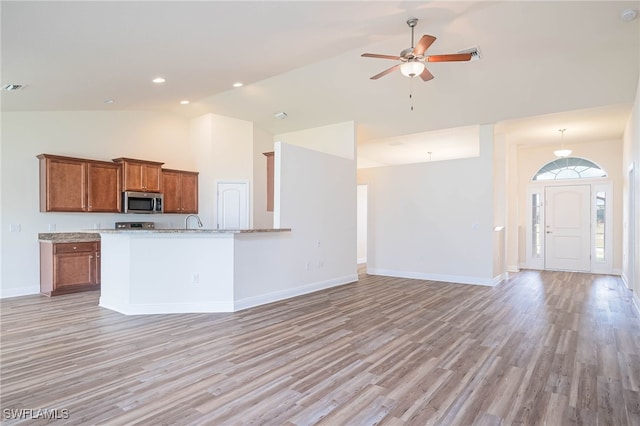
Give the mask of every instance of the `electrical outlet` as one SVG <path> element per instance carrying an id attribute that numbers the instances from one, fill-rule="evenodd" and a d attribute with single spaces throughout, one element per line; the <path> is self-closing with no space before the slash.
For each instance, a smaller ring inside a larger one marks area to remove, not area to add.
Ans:
<path id="1" fill-rule="evenodd" d="M 10 232 L 21 232 L 21 225 L 19 224 L 10 224 L 9 229 Z"/>
<path id="2" fill-rule="evenodd" d="M 193 273 L 192 276 L 192 284 L 199 284 L 200 280 L 199 275 L 199 273 Z"/>
<path id="3" fill-rule="evenodd" d="M 101 224 L 99 223 L 94 223 L 93 227 L 95 228 L 93 229 L 99 229 L 101 228 Z"/>
<path id="4" fill-rule="evenodd" d="M 309 271 L 310 269 L 310 264 L 308 261 L 306 264 L 306 270 Z"/>
<path id="5" fill-rule="evenodd" d="M 324 266 L 324 261 L 322 260 L 321 259 L 318 263 L 318 267 L 321 268 L 325 267 Z"/>
<path id="6" fill-rule="evenodd" d="M 48 228 L 49 232 L 54 232 L 56 229 L 56 224 L 48 224 Z"/>

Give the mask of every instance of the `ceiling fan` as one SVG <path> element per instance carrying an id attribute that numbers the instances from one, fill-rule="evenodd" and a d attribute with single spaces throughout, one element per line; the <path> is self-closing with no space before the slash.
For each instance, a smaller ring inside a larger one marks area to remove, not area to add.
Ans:
<path id="1" fill-rule="evenodd" d="M 390 73 L 399 68 L 403 75 L 412 78 L 418 76 L 424 81 L 428 81 L 434 78 L 430 71 L 425 67 L 425 62 L 439 62 L 462 61 L 468 61 L 472 59 L 472 53 L 464 53 L 433 55 L 425 55 L 425 51 L 435 42 L 436 37 L 429 35 L 423 35 L 418 43 L 414 48 L 414 28 L 419 20 L 415 18 L 407 20 L 407 24 L 411 29 L 411 47 L 403 50 L 399 56 L 365 53 L 360 56 L 365 57 L 398 60 L 401 62 L 369 78 L 375 80 L 380 78 Z"/>

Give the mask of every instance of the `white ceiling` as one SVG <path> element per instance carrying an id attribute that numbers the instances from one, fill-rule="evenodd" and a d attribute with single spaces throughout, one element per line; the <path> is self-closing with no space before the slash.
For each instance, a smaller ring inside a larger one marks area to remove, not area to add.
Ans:
<path id="1" fill-rule="evenodd" d="M 369 149 L 370 160 L 393 164 L 392 152 L 374 149 L 375 144 L 390 146 L 397 152 L 414 147 L 419 157 L 432 148 L 434 157 L 465 138 L 464 133 L 478 124 L 497 123 L 496 129 L 512 142 L 525 144 L 554 141 L 559 127 L 568 128 L 565 137 L 575 141 L 620 138 L 638 85 L 640 57 L 640 19 L 624 23 L 619 16 L 624 9 L 640 9 L 640 1 L 473 2 L 361 1 L 248 1 L 34 2 L 1 1 L 2 84 L 27 84 L 26 90 L 2 93 L 2 111 L 69 110 L 169 110 L 190 117 L 209 112 L 245 119 L 274 134 L 350 120 L 356 121 L 361 154 Z M 396 72 L 373 82 L 369 77 L 393 65 L 393 61 L 359 57 L 364 52 L 396 55 L 411 44 L 406 19 L 419 17 L 415 38 L 428 33 L 438 38 L 427 53 L 452 53 L 478 45 L 484 58 L 473 62 L 428 64 L 436 79 L 426 82 L 409 79 Z M 413 142 L 392 145 L 386 139 L 405 135 Z M 449 138 L 437 148 L 425 146 L 446 134 Z M 272 113 L 285 110 L 290 118 L 277 121 Z M 150 82 L 157 75 L 168 80 L 160 87 Z M 246 84 L 237 90 L 230 86 L 238 80 Z M 413 93 L 414 110 L 410 111 L 409 92 Z M 178 105 L 181 99 L 190 99 L 191 105 Z M 449 129 L 459 129 L 459 138 Z"/>

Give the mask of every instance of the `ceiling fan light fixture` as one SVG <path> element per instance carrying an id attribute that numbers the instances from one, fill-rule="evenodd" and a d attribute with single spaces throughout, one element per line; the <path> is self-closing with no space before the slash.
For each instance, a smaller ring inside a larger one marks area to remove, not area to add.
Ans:
<path id="1" fill-rule="evenodd" d="M 425 68 L 424 63 L 416 61 L 409 61 L 403 63 L 400 67 L 401 73 L 406 76 L 412 78 L 417 76 L 421 74 Z"/>

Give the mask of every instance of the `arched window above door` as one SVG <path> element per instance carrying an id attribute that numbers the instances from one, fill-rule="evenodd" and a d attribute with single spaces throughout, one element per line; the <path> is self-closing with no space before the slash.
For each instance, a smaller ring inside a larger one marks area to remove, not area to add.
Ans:
<path id="1" fill-rule="evenodd" d="M 596 164 L 586 159 L 574 157 L 567 157 L 554 160 L 544 165 L 533 177 L 532 181 L 553 180 L 577 179 L 596 178 L 606 177 L 607 173 Z"/>

